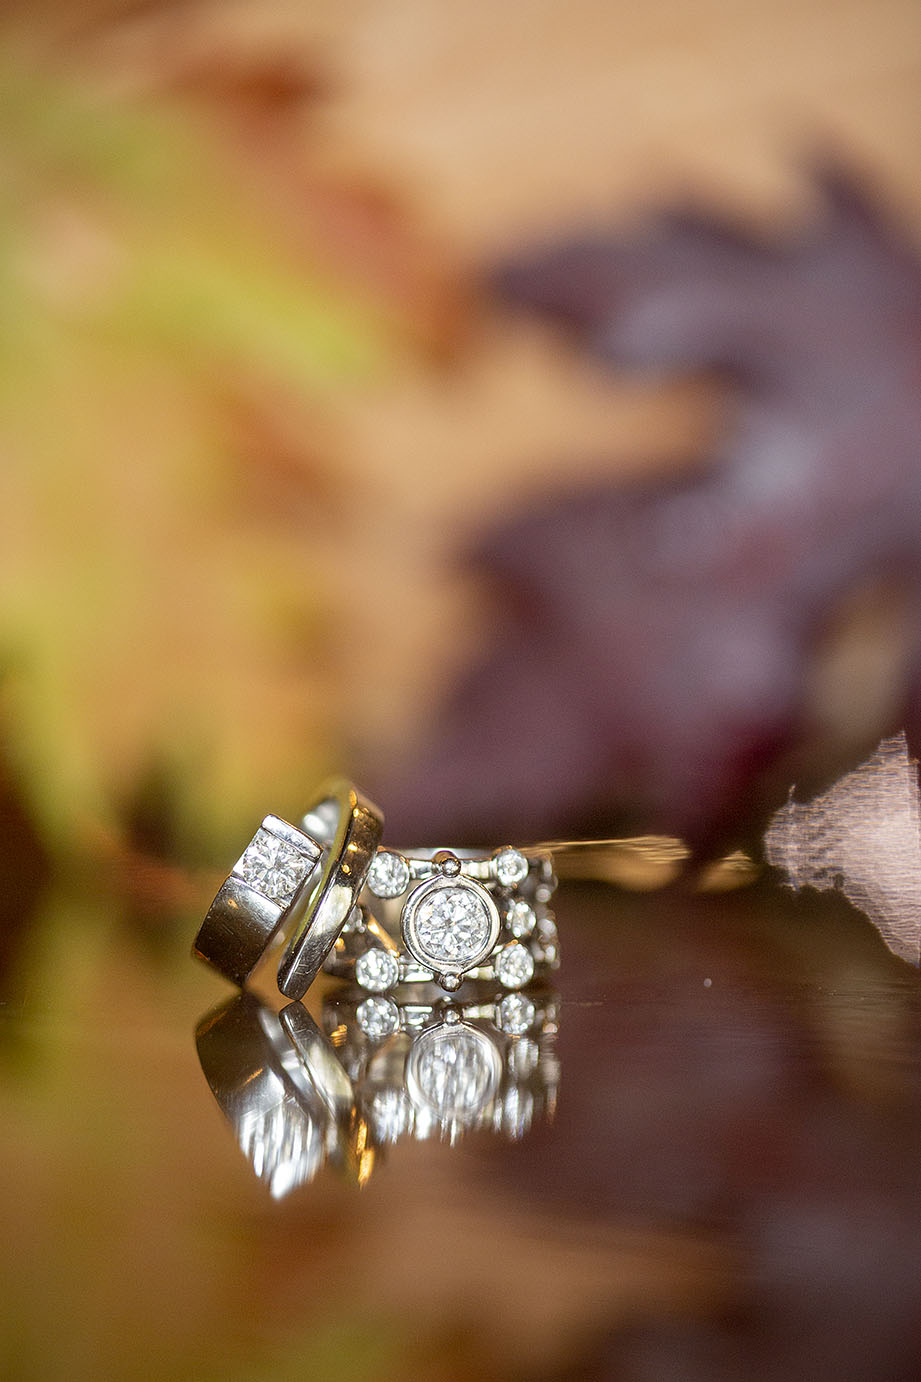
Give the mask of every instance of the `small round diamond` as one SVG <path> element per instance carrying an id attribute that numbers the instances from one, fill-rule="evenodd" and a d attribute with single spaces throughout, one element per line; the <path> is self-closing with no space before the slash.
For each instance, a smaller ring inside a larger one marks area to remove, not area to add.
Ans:
<path id="1" fill-rule="evenodd" d="M 409 864 L 403 856 L 397 853 L 386 851 L 378 851 L 368 873 L 367 884 L 371 892 L 380 898 L 391 899 L 402 895 L 408 888 L 411 877 Z"/>
<path id="2" fill-rule="evenodd" d="M 514 887 L 521 883 L 528 875 L 528 862 L 524 855 L 512 848 L 504 848 L 495 857 L 495 867 L 497 880 L 502 887 Z"/>
<path id="3" fill-rule="evenodd" d="M 498 1005 L 496 1016 L 498 1027 L 507 1034 L 517 1036 L 526 1032 L 534 1021 L 536 1011 L 533 1002 L 525 996 L 518 993 L 510 993 L 505 996 Z"/>
<path id="4" fill-rule="evenodd" d="M 505 987 L 512 989 L 520 988 L 529 982 L 534 972 L 534 960 L 530 953 L 523 945 L 515 943 L 502 950 L 496 961 L 496 975 Z"/>
<path id="5" fill-rule="evenodd" d="M 355 976 L 357 983 L 363 988 L 372 992 L 381 993 L 393 987 L 399 979 L 399 966 L 397 958 L 391 952 L 378 948 L 372 948 L 361 954 L 356 961 Z"/>
<path id="6" fill-rule="evenodd" d="M 415 915 L 415 926 L 418 943 L 425 958 L 435 965 L 464 963 L 475 959 L 482 951 L 488 940 L 491 927 L 491 916 L 486 902 L 472 887 L 446 884 L 430 890 L 420 903 Z"/>
<path id="7" fill-rule="evenodd" d="M 356 1019 L 363 1032 L 372 1040 L 380 1040 L 396 1032 L 399 1026 L 399 1012 L 395 1003 L 387 998 L 374 996 L 364 1000 L 356 1010 Z"/>
<path id="8" fill-rule="evenodd" d="M 537 919 L 533 908 L 525 901 L 520 899 L 513 902 L 507 910 L 507 922 L 510 932 L 515 938 L 520 940 L 525 938 L 533 932 Z"/>
<path id="9" fill-rule="evenodd" d="M 550 914 L 540 919 L 537 926 L 537 935 L 541 945 L 543 962 L 550 964 L 555 964 L 559 956 L 558 933 L 555 921 Z"/>

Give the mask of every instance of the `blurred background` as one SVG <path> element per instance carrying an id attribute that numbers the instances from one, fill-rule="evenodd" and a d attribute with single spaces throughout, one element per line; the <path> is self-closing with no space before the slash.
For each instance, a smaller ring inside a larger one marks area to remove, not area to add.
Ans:
<path id="1" fill-rule="evenodd" d="M 68 1350 L 49 1349 L 40 1301 L 76 1299 L 60 1318 L 75 1376 L 211 1376 L 210 1331 L 247 1297 L 246 1260 L 275 1311 L 296 1232 L 250 1204 L 239 1222 L 220 1218 L 225 1179 L 199 1199 L 211 1169 L 194 1147 L 209 1110 L 198 1107 L 189 1033 L 208 996 L 186 948 L 214 888 L 267 809 L 296 820 L 316 780 L 333 769 L 385 786 L 438 730 L 453 688 L 503 626 L 502 599 L 462 555 L 524 512 L 586 484 L 684 482 L 718 434 L 721 395 L 699 374 L 607 373 L 534 318 L 509 312 L 488 288 L 495 265 L 581 228 L 634 226 L 651 208 L 686 199 L 768 238 L 821 219 L 821 198 L 803 160 L 820 147 L 870 175 L 910 242 L 921 228 L 921 14 L 913 0 L 707 0 L 643 4 L 392 0 L 58 3 L 0 6 L 0 950 L 7 1017 L 3 1154 L 19 1261 L 4 1286 L 15 1377 L 63 1376 Z M 350 1376 L 374 1376 L 407 1345 L 387 1309 L 366 1347 L 347 1309 L 312 1344 L 332 1360 L 347 1336 Z M 153 1315 L 119 1272 L 124 1240 L 143 1239 L 160 1282 Z M 191 1169 L 155 1141 L 177 1077 Z M 335 1253 L 339 1219 L 359 1212 L 345 1195 L 299 1222 Z M 272 1345 L 274 1376 L 300 1375 L 301 1340 Z M 117 1106 L 131 1070 L 153 1072 L 138 1105 Z M 681 1253 L 670 1257 L 661 1299 L 682 1298 Z M 267 1315 L 245 1335 L 253 1358 L 273 1329 Z M 209 1274 L 208 1289 L 172 1296 L 194 1271 Z M 99 1289 L 69 1296 L 89 1261 Z M 160 1362 L 124 1361 L 127 1337 Z M 100 1082 L 97 1066 L 117 1048 L 117 1074 Z M 165 1221 L 148 1211 L 162 1194 L 174 1207 Z M 436 1253 L 427 1229 L 411 1251 Z"/>
<path id="2" fill-rule="evenodd" d="M 198 863 L 220 861 L 249 830 L 256 802 L 295 814 L 320 773 L 346 763 L 363 781 L 379 760 L 411 757 L 445 690 L 490 634 L 488 597 L 459 567 L 458 554 L 505 519 L 585 482 L 672 474 L 711 439 L 714 403 L 709 381 L 603 373 L 529 318 L 506 312 L 479 287 L 488 269 L 520 247 L 585 226 L 628 223 L 644 210 L 683 196 L 756 226 L 787 225 L 814 213 L 815 190 L 798 159 L 824 139 L 873 175 L 910 216 L 921 202 L 917 72 L 919 19 L 914 5 L 652 5 L 638 15 L 613 5 L 415 6 L 267 4 L 6 7 L 4 53 L 2 609 L 5 794 L 52 856 L 73 848 L 113 859 L 132 846 Z"/>

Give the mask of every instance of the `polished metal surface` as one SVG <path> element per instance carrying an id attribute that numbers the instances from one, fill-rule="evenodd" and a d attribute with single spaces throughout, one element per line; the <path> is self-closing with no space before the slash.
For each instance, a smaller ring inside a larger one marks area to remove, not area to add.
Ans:
<path id="1" fill-rule="evenodd" d="M 300 898 L 321 856 L 321 843 L 275 816 L 266 816 L 253 843 L 264 833 L 269 833 L 273 839 L 289 843 L 309 864 L 304 880 L 289 901 L 281 902 L 250 885 L 239 873 L 247 852 L 242 855 L 234 870 L 221 886 L 200 927 L 192 947 L 193 955 L 209 964 L 226 978 L 239 985 L 244 985 L 277 934 L 297 912 Z"/>
<path id="2" fill-rule="evenodd" d="M 227 1000 L 198 1024 L 195 1043 L 203 1072 L 256 1175 L 265 1182 L 274 1198 L 281 1198 L 314 1176 L 326 1162 L 338 1127 L 329 1109 L 343 1096 L 340 1087 L 327 1094 L 322 1081 L 316 1082 L 286 1039 L 275 1015 L 251 993 L 243 992 Z"/>
<path id="3" fill-rule="evenodd" d="M 335 779 L 319 794 L 323 800 L 336 808 L 336 826 L 323 862 L 319 880 L 311 892 L 300 899 L 294 932 L 283 955 L 278 972 L 278 987 L 285 996 L 295 999 L 302 998 L 313 981 L 358 900 L 382 837 L 383 819 L 381 812 L 345 779 Z"/>

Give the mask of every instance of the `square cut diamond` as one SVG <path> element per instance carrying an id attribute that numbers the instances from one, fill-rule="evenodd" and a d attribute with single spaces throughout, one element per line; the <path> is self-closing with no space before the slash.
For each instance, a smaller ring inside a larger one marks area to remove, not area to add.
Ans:
<path id="1" fill-rule="evenodd" d="M 267 898 L 281 905 L 287 905 L 313 867 L 312 861 L 289 843 L 260 828 L 235 867 L 234 873 Z"/>

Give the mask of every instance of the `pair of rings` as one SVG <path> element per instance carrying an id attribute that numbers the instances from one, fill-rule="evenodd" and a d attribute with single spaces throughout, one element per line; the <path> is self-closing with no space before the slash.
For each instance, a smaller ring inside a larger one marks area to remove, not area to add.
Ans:
<path id="1" fill-rule="evenodd" d="M 556 884 L 549 856 L 529 856 L 508 846 L 485 856 L 453 851 L 393 851 L 380 849 L 384 816 L 349 781 L 339 778 L 323 788 L 297 828 L 274 816 L 267 816 L 216 895 L 195 940 L 193 952 L 241 987 L 279 936 L 287 940 L 278 971 L 278 988 L 288 999 L 301 999 L 323 966 L 332 974 L 352 978 L 364 989 L 381 994 L 403 983 L 437 982 L 445 991 L 456 991 L 466 979 L 492 979 L 512 990 L 525 986 L 540 967 L 557 967 L 558 951 L 554 921 L 545 906 Z M 358 904 L 363 893 L 371 905 Z"/>

